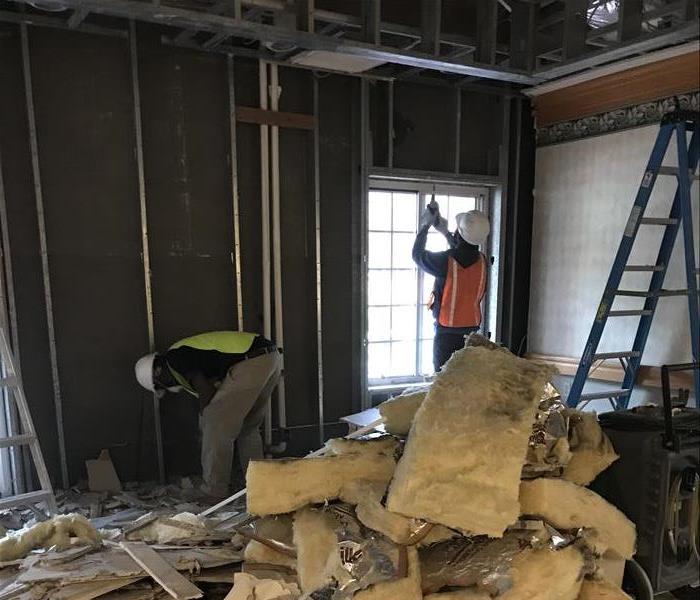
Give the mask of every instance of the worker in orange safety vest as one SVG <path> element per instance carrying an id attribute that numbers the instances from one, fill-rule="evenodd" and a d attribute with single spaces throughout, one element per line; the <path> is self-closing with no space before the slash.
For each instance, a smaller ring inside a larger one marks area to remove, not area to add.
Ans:
<path id="1" fill-rule="evenodd" d="M 433 200 L 422 213 L 412 254 L 414 262 L 425 272 L 436 278 L 428 307 L 435 318 L 435 331 L 433 351 L 433 364 L 437 373 L 455 351 L 464 347 L 466 335 L 479 330 L 482 320 L 481 303 L 485 294 L 488 266 L 486 257 L 479 249 L 485 242 L 490 230 L 488 218 L 482 211 L 474 210 L 456 215 L 457 229 L 453 234 L 448 229 L 447 220 L 440 216 L 438 204 Z M 445 236 L 451 246 L 447 251 L 433 252 L 425 250 L 428 233 L 432 225 Z"/>

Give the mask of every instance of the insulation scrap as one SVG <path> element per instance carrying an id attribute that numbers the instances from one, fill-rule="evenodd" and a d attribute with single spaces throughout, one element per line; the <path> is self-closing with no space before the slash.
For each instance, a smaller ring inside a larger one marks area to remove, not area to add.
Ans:
<path id="1" fill-rule="evenodd" d="M 234 577 L 234 586 L 224 600 L 297 600 L 300 595 L 300 591 L 297 585 L 283 582 L 276 580 L 263 580 L 246 573 L 236 573 Z"/>
<path id="2" fill-rule="evenodd" d="M 471 588 L 470 589 L 464 588 L 466 589 L 430 594 L 424 597 L 425 600 L 491 600 L 491 597 L 488 593 Z"/>
<path id="3" fill-rule="evenodd" d="M 378 409 L 383 421 L 386 430 L 389 434 L 404 436 L 408 434 L 415 414 L 427 395 L 428 389 L 422 389 L 417 391 L 413 391 L 397 396 L 386 401 L 379 405 Z"/>
<path id="4" fill-rule="evenodd" d="M 561 550 L 542 549 L 522 554 L 515 558 L 512 565 L 512 576 L 513 586 L 498 598 L 501 600 L 577 600 L 581 587 L 584 562 L 582 554 L 573 544 Z"/>
<path id="5" fill-rule="evenodd" d="M 327 441 L 324 447 L 328 453 L 338 456 L 341 455 L 384 456 L 395 457 L 400 447 L 400 442 L 395 438 L 389 435 L 362 440 L 354 439 L 334 438 Z"/>
<path id="6" fill-rule="evenodd" d="M 99 534 L 86 518 L 78 514 L 61 515 L 7 535 L 0 540 L 0 561 L 5 562 L 19 559 L 24 557 L 33 550 L 39 548 L 49 548 L 65 549 L 71 546 L 73 540 L 83 544 L 99 546 L 101 542 Z"/>
<path id="7" fill-rule="evenodd" d="M 390 487 L 387 504 L 389 510 L 406 516 L 424 519 L 469 533 L 500 537 L 508 525 L 515 521 L 520 513 L 518 498 L 519 482 L 534 418 L 541 392 L 553 371 L 506 352 L 473 346 L 456 352 L 437 376 L 425 400 L 416 414 L 406 446 Z"/>
<path id="8" fill-rule="evenodd" d="M 304 593 L 310 593 L 316 590 L 324 588 L 340 575 L 343 569 L 340 558 L 340 554 L 337 550 L 337 540 L 334 528 L 334 519 L 328 512 L 306 508 L 297 512 L 294 518 L 294 541 L 296 545 L 298 565 L 297 570 L 300 587 Z"/>
<path id="9" fill-rule="evenodd" d="M 590 484 L 597 476 L 619 458 L 607 436 L 603 431 L 599 424 L 596 413 L 579 411 L 574 409 L 567 409 L 567 416 L 570 422 L 569 435 L 569 444 L 572 454 L 571 459 L 565 467 L 562 475 L 564 479 L 583 486 Z"/>
<path id="10" fill-rule="evenodd" d="M 378 583 L 358 592 L 353 596 L 353 600 L 420 600 L 423 598 L 421 590 L 421 575 L 419 559 L 415 548 L 409 547 L 407 550 L 407 555 L 408 569 L 407 576 L 382 583 Z"/>
<path id="11" fill-rule="evenodd" d="M 628 595 L 618 587 L 609 582 L 602 580 L 584 580 L 577 600 L 632 600 L 630 596 Z"/>
<path id="12" fill-rule="evenodd" d="M 350 481 L 359 479 L 386 484 L 390 481 L 396 465 L 394 457 L 383 453 L 371 453 L 367 452 L 298 459 L 266 460 L 251 461 L 247 473 L 247 496 L 248 510 L 250 514 L 262 516 L 292 512 L 308 504 L 319 503 L 338 498 L 345 484 Z"/>
<path id="13" fill-rule="evenodd" d="M 520 490 L 520 502 L 523 514 L 540 517 L 558 529 L 569 530 L 583 528 L 591 528 L 596 530 L 601 543 L 624 558 L 630 559 L 635 554 L 636 532 L 635 525 L 620 511 L 593 491 L 565 480 L 552 478 L 541 478 L 535 480 L 522 482 Z"/>

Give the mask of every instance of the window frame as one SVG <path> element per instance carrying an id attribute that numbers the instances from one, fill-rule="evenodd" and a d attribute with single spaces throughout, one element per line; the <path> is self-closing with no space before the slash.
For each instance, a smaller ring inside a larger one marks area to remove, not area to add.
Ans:
<path id="1" fill-rule="evenodd" d="M 368 186 L 366 202 L 369 207 L 369 194 L 374 191 L 413 193 L 417 195 L 416 212 L 416 224 L 423 209 L 435 196 L 464 196 L 476 198 L 476 209 L 481 210 L 490 216 L 492 187 L 466 182 L 462 184 L 454 182 L 445 183 L 399 180 L 375 177 L 370 177 Z M 431 376 L 421 375 L 422 353 L 423 340 L 422 335 L 425 318 L 432 318 L 427 313 L 423 291 L 425 273 L 417 267 L 416 290 L 416 322 L 415 341 L 416 345 L 414 375 L 377 378 L 369 378 L 369 371 L 365 375 L 370 389 L 378 386 L 412 384 L 428 381 Z M 364 322 L 363 347 L 365 355 L 365 362 L 368 370 L 369 346 L 373 343 L 382 343 L 377 341 L 370 342 L 368 338 L 369 320 Z M 482 331 L 486 330 L 488 321 L 486 313 L 490 304 L 489 299 L 490 287 L 487 287 L 486 295 L 482 304 L 484 315 L 482 322 Z M 368 248 L 365 248 L 365 283 L 368 288 L 370 268 Z M 491 255 L 492 247 L 491 235 L 482 249 L 487 256 Z M 365 310 L 369 312 L 369 297 L 364 298 Z M 370 228 L 367 220 L 366 227 L 366 239 L 369 239 Z M 395 232 L 392 225 L 391 233 Z M 493 273 L 489 276 L 498 276 Z"/>

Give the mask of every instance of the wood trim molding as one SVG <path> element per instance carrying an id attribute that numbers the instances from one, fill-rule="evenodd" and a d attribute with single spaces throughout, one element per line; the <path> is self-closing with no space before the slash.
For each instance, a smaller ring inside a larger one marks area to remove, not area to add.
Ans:
<path id="1" fill-rule="evenodd" d="M 268 110 L 252 107 L 240 106 L 236 108 L 236 118 L 239 122 L 263 125 L 277 126 L 283 128 L 289 128 L 309 130 L 313 130 L 315 125 L 315 116 L 307 114 L 286 112 Z"/>
<path id="2" fill-rule="evenodd" d="M 616 109 L 694 91 L 700 88 L 700 53 L 696 50 L 684 54 L 597 78 L 539 95 L 533 99 L 538 129 L 552 124 L 594 115 Z"/>
<path id="3" fill-rule="evenodd" d="M 555 366 L 562 375 L 575 376 L 579 361 L 574 358 L 530 353 L 525 356 L 532 361 Z M 609 360 L 602 362 L 601 366 L 592 371 L 589 377 L 592 379 L 618 383 L 623 381 L 624 373 L 620 364 Z M 643 365 L 639 368 L 637 385 L 657 388 L 661 388 L 661 368 L 654 366 Z M 670 373 L 671 388 L 676 389 L 680 388 L 693 390 L 693 378 L 691 372 Z"/>

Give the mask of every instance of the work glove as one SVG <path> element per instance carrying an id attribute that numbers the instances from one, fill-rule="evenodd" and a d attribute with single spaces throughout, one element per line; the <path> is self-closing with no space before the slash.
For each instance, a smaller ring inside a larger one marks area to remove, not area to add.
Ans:
<path id="1" fill-rule="evenodd" d="M 432 212 L 430 206 L 425 208 L 420 217 L 419 224 L 419 230 L 422 231 L 427 229 L 435 223 L 437 217 L 435 213 Z"/>
<path id="2" fill-rule="evenodd" d="M 439 232 L 446 236 L 450 234 L 448 227 L 448 220 L 439 215 L 434 225 L 435 229 Z"/>

